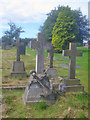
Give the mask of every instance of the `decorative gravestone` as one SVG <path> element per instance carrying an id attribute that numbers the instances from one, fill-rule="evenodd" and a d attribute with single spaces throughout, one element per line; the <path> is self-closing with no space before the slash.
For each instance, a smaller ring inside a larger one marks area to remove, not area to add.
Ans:
<path id="1" fill-rule="evenodd" d="M 80 80 L 76 78 L 75 77 L 76 60 L 76 56 L 82 56 L 82 52 L 80 51 L 76 51 L 76 43 L 70 43 L 69 46 L 69 50 L 63 50 L 62 55 L 65 56 L 69 56 L 69 78 L 67 79 L 63 79 L 63 84 L 60 85 L 60 90 L 66 92 L 79 92 L 82 91 L 80 92 L 84 91 L 84 86 L 80 84 Z"/>
<path id="2" fill-rule="evenodd" d="M 39 102 L 44 101 L 48 103 L 54 103 L 56 101 L 56 97 L 53 93 L 53 92 L 50 88 L 50 83 L 49 78 L 45 75 L 47 74 L 43 74 L 39 76 L 39 74 L 37 75 L 35 71 L 32 71 L 30 72 L 31 74 L 28 84 L 26 86 L 25 93 L 24 91 L 23 98 L 24 104 L 35 103 Z"/>
<path id="3" fill-rule="evenodd" d="M 53 47 L 50 42 L 46 42 L 44 38 L 44 35 L 42 33 L 38 33 L 38 36 L 37 41 L 35 40 L 30 41 L 30 47 L 31 49 L 35 49 L 36 48 L 37 49 L 36 62 L 36 71 L 38 74 L 42 74 L 44 69 L 44 49 L 51 49 L 49 50 L 48 50 L 50 54 L 50 68 L 46 69 L 46 73 L 50 75 L 52 77 L 53 77 L 57 76 L 57 72 L 56 69 L 53 68 L 53 59 L 54 51 Z"/>
<path id="4" fill-rule="evenodd" d="M 26 75 L 25 69 L 24 66 L 24 62 L 22 61 L 20 61 L 20 44 L 19 39 L 18 37 L 16 41 L 17 45 L 17 52 L 16 61 L 13 61 L 11 72 L 11 77 L 16 76 L 21 76 L 25 77 Z"/>
<path id="5" fill-rule="evenodd" d="M 38 41 L 32 40 L 30 46 L 31 49 L 35 49 L 36 48 L 37 49 L 36 60 L 36 73 L 41 74 L 43 73 L 44 67 L 44 40 L 45 42 L 44 35 L 42 33 L 38 33 L 37 40 Z"/>
<path id="6" fill-rule="evenodd" d="M 50 64 L 48 69 L 46 69 L 46 73 L 50 75 L 52 77 L 56 77 L 57 75 L 57 71 L 54 67 L 53 69 L 53 59 L 55 50 L 54 49 L 52 44 L 50 48 L 50 49 L 47 50 L 48 53 L 49 51 L 49 58 Z"/>

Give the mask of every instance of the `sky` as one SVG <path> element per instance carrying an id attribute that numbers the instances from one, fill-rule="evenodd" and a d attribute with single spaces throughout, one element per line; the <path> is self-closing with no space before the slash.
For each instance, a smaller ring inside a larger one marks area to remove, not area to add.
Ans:
<path id="1" fill-rule="evenodd" d="M 85 14 L 88 18 L 88 4 L 89 0 L 0 0 L 0 38 L 4 35 L 4 31 L 9 30 L 8 22 L 9 23 L 11 21 L 15 23 L 17 27 L 22 27 L 25 32 L 23 33 L 21 33 L 20 37 L 23 38 L 36 38 L 39 31 L 40 26 L 42 26 L 47 17 L 47 15 L 46 14 L 50 12 L 52 10 L 59 5 L 62 6 L 67 6 L 67 5 L 73 9 L 78 10 L 80 8 L 84 16 Z"/>

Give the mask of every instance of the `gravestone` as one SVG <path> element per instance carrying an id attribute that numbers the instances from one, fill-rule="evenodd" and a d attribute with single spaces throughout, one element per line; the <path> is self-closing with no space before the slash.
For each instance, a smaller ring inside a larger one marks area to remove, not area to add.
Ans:
<path id="1" fill-rule="evenodd" d="M 30 48 L 33 49 L 37 49 L 36 60 L 36 71 L 38 74 L 42 74 L 44 69 L 44 45 L 45 41 L 44 36 L 42 33 L 38 33 L 37 40 L 38 41 L 32 40 L 30 43 Z"/>
<path id="2" fill-rule="evenodd" d="M 51 89 L 50 88 L 50 82 L 48 77 L 44 74 L 43 74 L 40 76 L 37 75 L 35 71 L 31 71 L 30 74 L 31 72 L 31 76 L 27 85 L 26 86 L 25 92 L 24 93 L 22 97 L 23 97 L 24 104 L 35 103 L 39 102 L 44 101 L 48 103 L 52 103 L 56 101 L 56 98 L 54 94 L 53 94 Z"/>
<path id="3" fill-rule="evenodd" d="M 2 49 L 4 49 L 5 51 L 7 44 L 4 42 L 2 42 Z"/>
<path id="4" fill-rule="evenodd" d="M 53 68 L 53 61 L 54 53 L 54 49 L 52 45 L 50 48 L 49 50 L 48 48 L 47 52 L 49 52 L 49 54 L 50 66 L 48 67 Z"/>
<path id="5" fill-rule="evenodd" d="M 37 40 L 38 39 L 37 41 L 35 40 L 30 41 L 30 48 L 33 49 L 37 49 L 36 64 L 36 71 L 38 74 L 42 74 L 44 69 L 44 49 L 50 49 L 48 50 L 50 54 L 50 68 L 49 68 L 46 70 L 47 74 L 51 74 L 49 75 L 53 77 L 58 75 L 56 74 L 56 72 L 57 74 L 56 69 L 53 68 L 53 59 L 54 51 L 53 47 L 50 42 L 46 42 L 44 38 L 44 35 L 41 33 L 39 33 L 38 36 Z M 55 74 L 52 74 L 53 73 Z"/>
<path id="6" fill-rule="evenodd" d="M 17 42 L 17 48 L 16 61 L 13 61 L 11 72 L 11 77 L 16 76 L 21 76 L 25 77 L 26 75 L 25 69 L 24 66 L 24 62 L 22 61 L 20 61 L 20 46 L 19 37 L 16 42 Z"/>
<path id="7" fill-rule="evenodd" d="M 26 46 L 24 42 L 21 42 L 20 45 L 20 55 L 25 55 L 26 51 Z"/>
<path id="8" fill-rule="evenodd" d="M 76 56 L 82 56 L 82 52 L 80 51 L 76 51 L 76 43 L 70 43 L 69 46 L 69 50 L 63 50 L 62 55 L 65 56 L 69 56 L 69 78 L 67 79 L 63 79 L 63 85 L 62 83 L 60 87 L 61 91 L 70 92 L 81 92 L 79 91 L 83 92 L 84 90 L 84 86 L 80 84 L 80 80 L 76 78 L 75 77 L 76 60 Z"/>
<path id="9" fill-rule="evenodd" d="M 46 73 L 50 75 L 52 77 L 56 77 L 57 75 L 57 71 L 54 67 L 53 69 L 53 59 L 55 50 L 54 49 L 52 44 L 51 47 L 46 51 L 49 52 L 49 64 L 50 64 L 48 69 L 46 69 Z"/>

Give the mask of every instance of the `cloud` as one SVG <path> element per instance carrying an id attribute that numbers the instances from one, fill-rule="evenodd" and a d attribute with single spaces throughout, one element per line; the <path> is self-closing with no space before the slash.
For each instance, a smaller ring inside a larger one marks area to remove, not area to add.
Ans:
<path id="1" fill-rule="evenodd" d="M 87 10 L 88 0 L 72 0 L 74 1 L 70 0 L 0 0 L 0 20 L 5 21 L 7 21 L 11 20 L 17 22 L 39 22 L 46 18 L 46 14 L 56 7 L 60 4 L 61 5 L 66 5 L 64 6 L 68 5 L 74 9 L 78 9 L 80 7 L 82 11 L 86 14 L 87 14 Z"/>
<path id="2" fill-rule="evenodd" d="M 9 29 L 11 27 L 7 26 L 4 26 L 0 25 L 0 29 Z"/>

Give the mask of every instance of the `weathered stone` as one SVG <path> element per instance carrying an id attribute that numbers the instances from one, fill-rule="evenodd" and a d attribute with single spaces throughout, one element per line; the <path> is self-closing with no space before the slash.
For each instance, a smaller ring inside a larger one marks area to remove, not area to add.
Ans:
<path id="1" fill-rule="evenodd" d="M 48 70 L 47 68 L 45 72 L 51 76 L 52 77 L 57 77 L 57 70 L 53 68 L 48 68 Z"/>
<path id="2" fill-rule="evenodd" d="M 25 55 L 26 50 L 26 46 L 24 42 L 21 42 L 20 45 L 20 49 L 19 47 L 20 53 L 20 55 Z"/>
<path id="3" fill-rule="evenodd" d="M 75 75 L 76 61 L 76 56 L 82 56 L 82 52 L 80 51 L 76 51 L 76 44 L 74 43 L 70 43 L 69 50 L 63 50 L 62 55 L 65 56 L 69 56 L 69 79 L 75 79 Z"/>
<path id="4" fill-rule="evenodd" d="M 84 92 L 84 86 L 82 85 L 76 85 L 72 86 L 64 86 L 62 87 L 62 91 L 67 92 Z"/>
<path id="5" fill-rule="evenodd" d="M 19 40 L 20 42 L 19 37 L 16 42 L 17 44 L 17 54 L 16 61 L 13 62 L 11 72 L 11 77 L 16 76 L 21 76 L 25 77 L 26 75 L 25 69 L 24 66 L 24 62 L 20 61 L 20 44 Z"/>
<path id="6" fill-rule="evenodd" d="M 38 33 L 37 37 L 37 41 L 35 40 L 30 41 L 30 48 L 33 49 L 37 49 L 36 60 L 36 71 L 38 74 L 42 74 L 44 69 L 44 41 L 45 43 L 44 35 L 42 33 Z"/>
<path id="7" fill-rule="evenodd" d="M 44 40 L 44 35 L 40 33 L 38 33 L 37 40 L 38 47 L 37 48 L 36 61 L 36 71 L 38 74 L 42 74 L 44 69 L 44 44 L 45 38 Z"/>
<path id="8" fill-rule="evenodd" d="M 69 56 L 69 78 L 67 79 L 63 79 L 63 81 L 64 82 L 60 83 L 59 88 L 60 91 L 65 92 L 84 92 L 84 86 L 82 85 L 80 85 L 80 80 L 75 78 L 75 74 L 76 60 L 76 56 L 82 56 L 82 52 L 80 51 L 76 51 L 76 44 L 74 43 L 70 43 L 69 50 L 68 51 L 66 50 L 63 51 L 62 55 L 65 56 Z"/>
<path id="9" fill-rule="evenodd" d="M 60 91 L 59 90 L 59 83 L 52 83 L 51 88 L 53 91 L 54 92 Z"/>
<path id="10" fill-rule="evenodd" d="M 31 42 L 30 40 L 30 48 L 32 49 L 36 49 L 37 48 L 37 44 L 36 40 L 32 40 Z"/>
<path id="11" fill-rule="evenodd" d="M 24 66 L 24 62 L 20 61 L 14 61 L 12 65 L 11 73 L 11 77 L 16 76 L 21 76 L 25 77 L 26 75 L 25 69 Z"/>
<path id="12" fill-rule="evenodd" d="M 63 79 L 65 85 L 68 86 L 68 85 L 71 86 L 76 85 L 80 85 L 80 80 L 78 79 Z"/>
<path id="13" fill-rule="evenodd" d="M 48 67 L 53 68 L 53 61 L 54 53 L 54 49 L 52 45 L 49 50 L 46 51 L 49 52 L 49 56 L 50 60 L 49 58 L 50 62 L 50 66 Z"/>
<path id="14" fill-rule="evenodd" d="M 23 98 L 24 104 L 28 104 L 33 102 L 34 103 L 43 101 L 50 102 L 55 102 L 55 96 L 53 95 L 51 90 L 50 89 L 50 83 L 48 77 L 45 75 L 39 75 L 42 77 L 38 77 L 35 72 L 32 72 L 32 76 L 31 76 L 27 85 L 26 86 L 25 93 L 24 91 Z"/>

